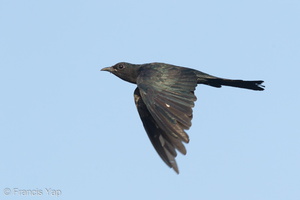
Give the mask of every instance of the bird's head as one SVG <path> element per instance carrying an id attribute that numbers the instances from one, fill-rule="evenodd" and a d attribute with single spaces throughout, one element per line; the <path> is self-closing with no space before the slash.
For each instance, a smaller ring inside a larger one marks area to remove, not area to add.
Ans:
<path id="1" fill-rule="evenodd" d="M 112 73 L 118 77 L 128 82 L 133 83 L 134 83 L 135 85 L 138 74 L 138 71 L 140 67 L 140 65 L 137 65 L 124 62 L 120 62 L 111 67 L 106 67 L 100 70 L 103 71 L 107 71 Z"/>

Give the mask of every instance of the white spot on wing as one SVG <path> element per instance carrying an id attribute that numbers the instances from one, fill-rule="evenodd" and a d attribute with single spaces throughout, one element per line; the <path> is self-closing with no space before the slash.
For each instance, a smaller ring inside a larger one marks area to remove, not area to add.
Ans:
<path id="1" fill-rule="evenodd" d="M 162 146 L 165 146 L 165 140 L 164 139 L 160 134 L 159 139 Z"/>
<path id="2" fill-rule="evenodd" d="M 168 104 L 164 104 L 168 107 L 170 107 L 170 105 Z"/>

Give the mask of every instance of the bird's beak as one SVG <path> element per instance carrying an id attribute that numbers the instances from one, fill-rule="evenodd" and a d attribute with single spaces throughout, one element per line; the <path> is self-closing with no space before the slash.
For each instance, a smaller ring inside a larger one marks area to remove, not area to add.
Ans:
<path id="1" fill-rule="evenodd" d="M 104 71 L 113 72 L 115 70 L 111 67 L 106 67 L 104 68 L 103 68 L 99 71 Z"/>

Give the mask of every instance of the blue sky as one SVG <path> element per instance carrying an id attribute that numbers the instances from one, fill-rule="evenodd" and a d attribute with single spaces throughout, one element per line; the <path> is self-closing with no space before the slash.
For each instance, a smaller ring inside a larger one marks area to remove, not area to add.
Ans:
<path id="1" fill-rule="evenodd" d="M 300 21 L 300 2 L 296 0 L 210 1 L 139 1 L 135 0 L 127 1 L 68 1 L 0 0 L 0 152 L 0 198 L 4 200 L 13 199 L 57 199 L 45 190 L 62 191 L 58 199 L 104 199 L 108 200 L 125 199 L 167 199 L 214 200 L 219 199 L 248 200 L 292 200 L 300 198 L 300 150 L 299 111 Z M 121 61 L 136 63 L 164 62 L 197 69 L 210 74 L 222 77 L 265 81 L 266 91 L 260 92 L 224 87 L 220 89 L 199 85 L 196 91 L 198 99 L 194 110 L 193 127 L 188 131 L 191 141 L 187 146 L 187 156 L 179 155 L 177 159 L 180 175 L 176 174 L 163 163 L 153 148 L 143 128 L 133 101 L 134 85 L 125 82 L 108 73 L 98 71 Z M 20 194 L 21 190 L 42 190 L 40 195 Z"/>

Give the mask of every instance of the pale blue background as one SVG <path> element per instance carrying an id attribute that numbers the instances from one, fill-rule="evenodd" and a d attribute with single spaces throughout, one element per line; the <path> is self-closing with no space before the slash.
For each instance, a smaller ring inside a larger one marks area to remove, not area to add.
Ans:
<path id="1" fill-rule="evenodd" d="M 0 137 L 0 200 L 23 199 L 58 199 L 46 194 L 45 188 L 60 189 L 62 193 L 59 199 L 95 199 L 116 200 L 125 199 L 136 200 L 161 199 L 218 200 L 222 199 L 237 200 L 300 200 L 300 141 L 299 118 L 300 16 L 300 0 L 261 0 L 241 1 L 237 0 L 191 1 L 162 1 L 120 0 L 102 1 L 90 0 L 80 1 L 0 0 Z M 187 146 L 188 154 L 177 158 L 181 174 L 177 175 L 163 163 L 154 150 L 143 128 L 133 101 L 134 85 L 125 82 L 108 73 L 98 71 L 103 67 L 110 66 L 121 61 L 144 63 L 158 61 L 194 68 L 220 77 L 265 80 L 266 89 L 263 93 L 226 87 L 219 89 L 201 85 L 197 87 L 196 94 L 198 98 L 194 111 L 193 126 L 188 132 L 191 141 Z M 3 188 L 38 189 L 44 190 L 41 196 L 4 195 Z"/>

